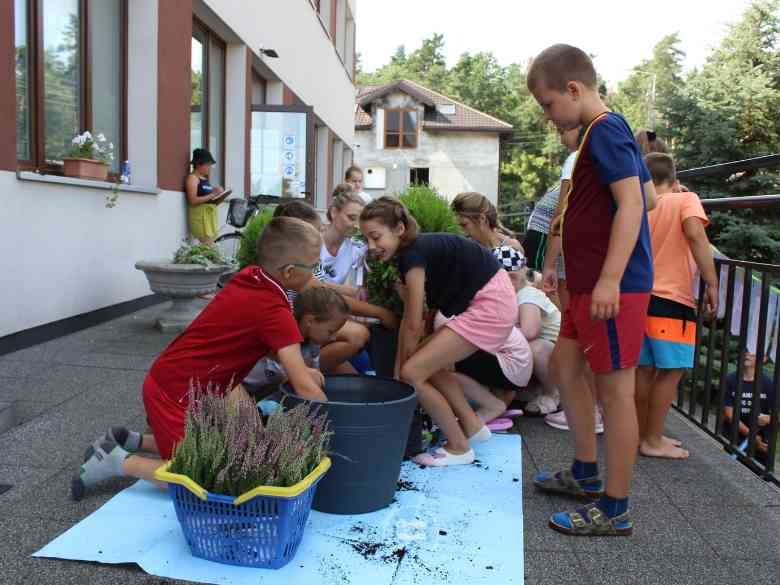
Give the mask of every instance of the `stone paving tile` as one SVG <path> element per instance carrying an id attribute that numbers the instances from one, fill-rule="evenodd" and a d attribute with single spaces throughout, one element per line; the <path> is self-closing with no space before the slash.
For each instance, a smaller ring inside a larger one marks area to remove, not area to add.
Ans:
<path id="1" fill-rule="evenodd" d="M 690 555 L 660 555 L 651 550 L 627 554 L 622 550 L 616 549 L 611 551 L 595 554 L 583 554 L 579 555 L 585 574 L 596 583 L 603 585 L 721 585 L 748 581 L 736 581 L 730 568 L 714 555 L 710 554 Z"/>
<path id="2" fill-rule="evenodd" d="M 570 553 L 574 552 L 572 539 L 548 528 L 548 520 L 552 513 L 557 511 L 548 497 L 537 493 L 533 498 L 525 499 L 523 503 L 523 514 L 524 548 L 526 555 L 526 559 L 540 551 L 549 552 L 563 552 Z"/>
<path id="3" fill-rule="evenodd" d="M 559 585 L 563 583 L 577 583 L 581 585 L 594 585 L 595 583 L 588 575 L 584 575 L 579 558 L 571 553 L 549 552 L 536 552 L 532 554 L 526 554 L 524 561 L 525 565 L 525 585 Z"/>

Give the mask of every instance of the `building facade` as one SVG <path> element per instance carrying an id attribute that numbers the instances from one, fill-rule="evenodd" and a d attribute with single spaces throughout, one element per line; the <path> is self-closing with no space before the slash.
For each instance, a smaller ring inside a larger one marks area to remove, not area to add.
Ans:
<path id="1" fill-rule="evenodd" d="M 0 222 L 8 247 L 0 262 L 6 290 L 0 312 L 0 338 L 81 314 L 131 301 L 150 294 L 144 275 L 133 268 L 136 260 L 169 257 L 188 233 L 183 185 L 192 148 L 205 147 L 216 157 L 211 182 L 232 188 L 236 197 L 257 194 L 303 197 L 322 209 L 329 193 L 353 158 L 356 0 L 4 0 L 0 2 L 0 67 L 7 82 L 0 89 L 0 113 L 7 122 L 0 140 Z M 74 136 L 86 130 L 104 134 L 115 150 L 110 179 L 105 182 L 63 177 L 62 163 Z M 119 186 L 117 207 L 106 208 L 106 198 L 116 186 L 121 161 L 130 161 L 132 184 Z"/>
<path id="2" fill-rule="evenodd" d="M 367 86 L 359 88 L 355 113 L 355 162 L 364 169 L 364 185 L 366 192 L 375 197 L 384 194 L 397 194 L 413 183 L 424 183 L 432 186 L 449 199 L 462 192 L 475 191 L 483 194 L 496 204 L 498 192 L 501 136 L 511 134 L 512 126 L 411 81 L 401 81 L 379 86 Z"/>

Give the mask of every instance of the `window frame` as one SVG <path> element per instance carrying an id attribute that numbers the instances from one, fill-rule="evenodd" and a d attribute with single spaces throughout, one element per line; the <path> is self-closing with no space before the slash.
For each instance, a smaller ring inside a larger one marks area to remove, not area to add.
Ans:
<path id="1" fill-rule="evenodd" d="M 27 12 L 26 30 L 27 34 L 28 97 L 29 101 L 29 145 L 30 159 L 17 159 L 17 169 L 27 170 L 59 175 L 63 174 L 63 167 L 59 164 L 46 162 L 45 154 L 45 116 L 44 91 L 43 0 L 24 0 Z M 89 39 L 89 0 L 78 0 L 79 10 L 79 65 L 80 69 L 79 102 L 81 134 L 87 130 L 91 131 L 92 113 L 91 90 L 92 86 L 90 60 L 92 54 Z M 119 118 L 120 138 L 117 142 L 114 154 L 120 165 L 127 157 L 127 135 L 128 123 L 127 119 L 128 25 L 128 0 L 120 0 L 119 42 L 120 46 L 119 57 L 120 114 Z M 110 179 L 115 179 L 118 173 L 109 172 Z"/>
<path id="2" fill-rule="evenodd" d="M 221 180 L 225 184 L 226 176 L 226 159 L 225 155 L 226 147 L 225 139 L 226 133 L 226 111 L 227 63 L 227 43 L 221 38 L 205 23 L 194 15 L 192 37 L 194 39 L 196 30 L 203 35 L 204 40 L 203 44 L 202 79 L 202 97 L 201 110 L 203 125 L 200 145 L 190 144 L 190 151 L 197 147 L 209 150 L 210 118 L 211 50 L 211 44 L 214 43 L 222 48 L 222 72 L 223 76 L 221 97 L 222 103 L 221 115 L 222 119 L 221 128 L 221 151 L 218 158 L 222 175 Z"/>
<path id="3" fill-rule="evenodd" d="M 419 144 L 419 137 L 420 117 L 418 108 L 385 108 L 384 111 L 385 118 L 384 123 L 384 132 L 383 145 L 384 149 L 404 149 L 409 150 L 418 148 Z M 404 130 L 404 114 L 408 112 L 416 114 L 416 122 L 414 132 Z M 388 113 L 399 113 L 399 131 L 388 130 L 387 117 Z M 398 146 L 388 146 L 387 141 L 388 135 L 398 136 Z M 404 146 L 404 136 L 414 136 L 414 146 Z"/>

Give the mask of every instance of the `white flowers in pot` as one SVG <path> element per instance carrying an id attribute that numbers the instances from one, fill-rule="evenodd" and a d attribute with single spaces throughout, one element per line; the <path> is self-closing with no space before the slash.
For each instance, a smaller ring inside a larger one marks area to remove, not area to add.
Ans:
<path id="1" fill-rule="evenodd" d="M 87 131 L 74 137 L 71 142 L 71 148 L 68 154 L 73 158 L 81 158 L 85 159 L 98 160 L 107 164 L 114 160 L 114 146 L 112 142 L 108 142 L 104 134 L 98 133 L 95 137 L 90 131 Z"/>

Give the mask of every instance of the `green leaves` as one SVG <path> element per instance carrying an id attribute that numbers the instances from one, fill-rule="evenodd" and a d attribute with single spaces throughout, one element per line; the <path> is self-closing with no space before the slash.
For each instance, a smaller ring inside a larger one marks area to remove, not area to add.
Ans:
<path id="1" fill-rule="evenodd" d="M 209 492 L 233 496 L 238 496 L 258 486 L 290 487 L 305 478 L 320 462 L 325 455 L 332 435 L 325 415 L 312 410 L 310 406 L 302 404 L 288 411 L 280 409 L 269 417 L 265 427 L 253 401 L 235 400 L 221 394 L 210 385 L 204 389 L 198 384 L 191 384 L 185 437 L 176 446 L 170 472 L 187 476 Z"/>
<path id="2" fill-rule="evenodd" d="M 273 209 L 267 206 L 258 214 L 251 218 L 242 233 L 242 239 L 237 257 L 241 268 L 251 265 L 257 264 L 257 256 L 256 245 L 258 237 L 266 225 L 270 222 L 273 217 Z"/>
<path id="3" fill-rule="evenodd" d="M 191 241 L 185 240 L 174 255 L 173 264 L 196 264 L 206 266 L 224 265 L 226 262 L 222 256 L 218 248 L 207 244 L 195 243 Z"/>

